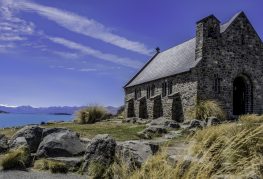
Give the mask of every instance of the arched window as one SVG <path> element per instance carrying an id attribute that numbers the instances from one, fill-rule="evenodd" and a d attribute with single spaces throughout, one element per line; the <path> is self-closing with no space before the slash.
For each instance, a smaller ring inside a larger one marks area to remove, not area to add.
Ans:
<path id="1" fill-rule="evenodd" d="M 141 97 L 141 88 L 137 88 L 139 89 L 135 89 L 135 99 L 137 99 Z"/>
<path id="2" fill-rule="evenodd" d="M 244 45 L 245 43 L 245 35 L 243 34 L 241 34 L 241 39 L 240 39 L 241 41 L 241 45 Z"/>
<path id="3" fill-rule="evenodd" d="M 208 30 L 208 37 L 212 37 L 211 38 L 215 36 L 215 33 L 213 27 L 210 27 Z"/>
<path id="4" fill-rule="evenodd" d="M 168 95 L 172 94 L 173 90 L 173 83 L 174 82 L 170 81 L 168 83 Z"/>
<path id="5" fill-rule="evenodd" d="M 151 95 L 151 90 L 150 86 L 147 86 L 147 99 L 149 99 Z"/>
<path id="6" fill-rule="evenodd" d="M 151 96 L 154 96 L 155 94 L 155 87 L 154 83 L 151 87 Z"/>
<path id="7" fill-rule="evenodd" d="M 221 77 L 220 79 L 218 74 L 215 74 L 214 77 L 214 81 L 213 88 L 216 94 L 220 94 L 221 90 L 221 83 L 222 79 Z"/>
<path id="8" fill-rule="evenodd" d="M 167 84 L 168 83 L 164 82 L 162 84 L 162 95 L 163 97 L 166 96 L 167 92 Z"/>

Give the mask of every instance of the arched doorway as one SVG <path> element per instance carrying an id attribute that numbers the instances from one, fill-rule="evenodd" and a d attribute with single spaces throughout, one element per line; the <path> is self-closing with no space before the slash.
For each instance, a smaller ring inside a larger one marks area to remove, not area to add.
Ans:
<path id="1" fill-rule="evenodd" d="M 253 111 L 252 106 L 253 108 L 252 93 L 252 86 L 251 82 L 247 76 L 243 75 L 236 77 L 233 83 L 233 114 L 236 115 L 240 115 L 250 113 L 254 112 Z"/>

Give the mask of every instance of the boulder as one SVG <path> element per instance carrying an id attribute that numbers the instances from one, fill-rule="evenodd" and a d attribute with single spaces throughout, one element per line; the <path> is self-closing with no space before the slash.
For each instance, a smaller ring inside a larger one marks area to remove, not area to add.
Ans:
<path id="1" fill-rule="evenodd" d="M 66 131 L 55 132 L 57 133 L 52 133 L 44 137 L 38 148 L 36 155 L 38 158 L 43 157 L 71 157 L 79 155 L 84 153 L 85 149 L 85 147 L 80 140 L 79 135 L 75 132 L 70 131 L 72 130 L 64 130 Z"/>
<path id="2" fill-rule="evenodd" d="M 117 145 L 116 150 L 116 155 L 117 159 L 126 163 L 129 167 L 133 169 L 141 167 L 144 162 L 148 159 L 148 157 L 153 155 L 158 151 L 159 147 L 157 144 L 150 143 L 150 142 L 130 141 L 126 141 Z"/>
<path id="3" fill-rule="evenodd" d="M 166 122 L 165 120 L 164 126 L 172 129 L 179 129 L 181 127 L 179 123 L 175 121 L 171 120 L 167 120 Z"/>
<path id="4" fill-rule="evenodd" d="M 6 136 L 2 134 L 0 134 L 0 154 L 8 150 L 8 140 Z"/>
<path id="5" fill-rule="evenodd" d="M 208 117 L 206 120 L 207 126 L 211 126 L 221 124 L 221 122 L 217 117 L 211 116 L 212 117 Z"/>
<path id="6" fill-rule="evenodd" d="M 136 117 L 130 117 L 132 118 L 127 118 L 123 120 L 121 120 L 125 123 L 135 123 L 140 119 Z"/>
<path id="7" fill-rule="evenodd" d="M 188 128 L 188 129 L 197 128 L 203 128 L 205 126 L 205 122 L 200 120 L 194 119 L 192 120 L 191 120 L 189 125 Z"/>
<path id="8" fill-rule="evenodd" d="M 42 136 L 43 138 L 50 134 L 55 133 L 63 132 L 68 130 L 70 129 L 64 128 L 44 128 L 42 134 Z"/>
<path id="9" fill-rule="evenodd" d="M 83 166 L 82 171 L 88 171 L 89 165 L 93 163 L 93 162 L 106 168 L 110 166 L 113 163 L 115 155 L 116 141 L 107 134 L 101 134 L 95 136 L 88 145 L 84 156 L 84 162 Z"/>
<path id="10" fill-rule="evenodd" d="M 31 153 L 32 153 L 36 152 L 41 141 L 42 137 L 42 133 L 43 129 L 38 126 L 34 125 L 30 125 L 32 126 L 26 126 L 21 129 L 15 133 L 13 137 L 10 140 L 9 145 L 11 148 L 20 146 L 21 145 L 26 145 L 28 146 Z"/>
<path id="11" fill-rule="evenodd" d="M 140 138 L 149 139 L 150 139 L 155 136 L 162 136 L 160 135 L 165 134 L 167 133 L 167 129 L 163 126 L 155 125 L 151 126 L 150 126 L 145 129 L 141 132 L 138 132 L 137 134 Z"/>

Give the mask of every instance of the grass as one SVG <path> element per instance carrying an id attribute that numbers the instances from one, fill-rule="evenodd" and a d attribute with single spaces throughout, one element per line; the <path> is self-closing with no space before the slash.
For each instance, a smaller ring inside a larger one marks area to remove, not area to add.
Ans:
<path id="1" fill-rule="evenodd" d="M 130 172 L 128 168 L 122 167 L 121 164 L 117 167 L 113 167 L 117 170 L 112 172 L 117 176 L 114 178 L 145 179 L 152 178 L 150 179 L 166 178 L 190 179 L 195 178 L 199 179 L 208 178 L 215 178 L 218 176 L 227 176 L 230 178 L 263 178 L 263 125 L 250 123 L 251 124 L 245 123 L 241 124 L 235 123 L 209 127 L 199 131 L 190 139 L 191 143 L 188 153 L 186 155 L 186 159 L 179 160 L 175 166 L 169 165 L 165 151 L 153 156 L 143 165 L 141 169 Z"/>
<path id="2" fill-rule="evenodd" d="M 145 127 L 145 125 L 133 125 L 115 122 L 109 121 L 104 121 L 102 122 L 98 122 L 94 124 L 84 124 L 66 123 L 48 124 L 43 127 L 45 127 L 49 128 L 54 127 L 65 127 L 70 129 L 79 133 L 81 137 L 89 138 L 93 138 L 95 135 L 100 134 L 107 134 L 111 135 L 114 139 L 119 141 L 132 140 L 136 140 L 140 138 L 137 136 L 137 132 L 142 131 Z"/>
<path id="3" fill-rule="evenodd" d="M 239 117 L 239 121 L 246 123 L 263 123 L 263 115 L 251 114 L 247 114 L 249 115 L 243 115 Z"/>
<path id="4" fill-rule="evenodd" d="M 140 138 L 137 136 L 137 132 L 138 132 L 142 131 L 145 127 L 145 125 L 137 125 L 135 124 L 131 125 L 126 123 L 122 123 L 118 121 L 111 120 L 109 121 L 98 122 L 94 124 L 78 124 L 69 122 L 61 123 L 54 123 L 42 125 L 42 127 L 48 128 L 57 127 L 65 127 L 77 132 L 82 136 L 80 137 L 89 138 L 93 138 L 95 135 L 100 134 L 109 134 L 115 139 L 119 141 L 132 140 L 136 140 Z M 6 128 L 4 129 L 0 129 L 0 133 L 5 135 L 10 138 L 15 132 L 19 130 L 20 129 L 16 129 Z"/>
<path id="5" fill-rule="evenodd" d="M 83 108 L 76 112 L 76 118 L 74 120 L 75 123 L 82 124 L 92 124 L 96 122 L 101 121 L 106 119 L 108 115 L 108 113 L 104 107 L 96 106 L 88 106 L 90 107 Z"/>
<path id="6" fill-rule="evenodd" d="M 45 159 L 42 159 L 35 161 L 34 166 L 33 168 L 37 170 L 48 170 L 52 173 L 66 173 L 68 172 L 68 168 L 67 168 L 66 164 L 62 163 L 63 162 L 52 161 Z"/>
<path id="7" fill-rule="evenodd" d="M 27 165 L 28 166 L 30 158 L 30 153 L 28 148 L 22 146 L 22 147 L 12 150 L 11 150 L 7 153 L 2 156 L 1 157 L 0 166 L 1 166 L 3 170 L 18 169 L 26 169 Z"/>
<path id="8" fill-rule="evenodd" d="M 214 116 L 218 118 L 219 119 L 224 120 L 226 119 L 226 115 L 225 113 L 218 102 L 213 100 L 208 100 L 204 101 L 199 101 L 194 108 L 188 110 L 187 113 L 187 118 L 191 119 L 195 119 L 204 120 L 208 118 L 209 117 Z"/>
<path id="9" fill-rule="evenodd" d="M 13 136 L 19 129 L 17 128 L 0 128 L 0 134 L 4 134 L 5 136 L 9 138 Z"/>

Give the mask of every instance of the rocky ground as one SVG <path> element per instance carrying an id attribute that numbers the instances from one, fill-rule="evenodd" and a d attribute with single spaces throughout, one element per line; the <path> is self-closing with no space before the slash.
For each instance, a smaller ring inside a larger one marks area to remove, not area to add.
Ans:
<path id="1" fill-rule="evenodd" d="M 12 149 L 18 148 L 20 146 L 26 146 L 30 151 L 33 160 L 46 159 L 61 162 L 65 164 L 69 168 L 69 172 L 81 171 L 88 176 L 88 169 L 94 162 L 99 162 L 104 167 L 106 167 L 113 163 L 115 158 L 119 158 L 131 167 L 139 167 L 146 161 L 148 157 L 157 153 L 161 146 L 167 151 L 169 162 L 173 164 L 182 157 L 186 157 L 184 154 L 188 147 L 187 141 L 181 140 L 183 136 L 193 133 L 196 129 L 201 128 L 207 125 L 214 125 L 220 122 L 214 117 L 209 117 L 206 122 L 195 120 L 190 121 L 186 123 L 178 123 L 174 121 L 161 118 L 155 120 L 149 121 L 136 118 L 132 118 L 124 120 L 125 123 L 140 124 L 146 124 L 147 128 L 137 134 L 142 139 L 138 140 L 117 141 L 108 134 L 100 134 L 91 139 L 85 138 L 81 138 L 78 133 L 66 128 L 44 128 L 40 126 L 26 126 L 18 131 L 9 139 L 3 135 L 0 136 L 0 154 Z M 10 179 L 23 178 L 31 179 L 38 178 L 52 179 L 53 178 L 86 178 L 80 175 L 70 174 L 55 174 L 32 171 L 30 166 L 33 166 L 33 161 L 32 164 L 28 165 L 28 171 L 0 171 L 0 178 Z"/>

